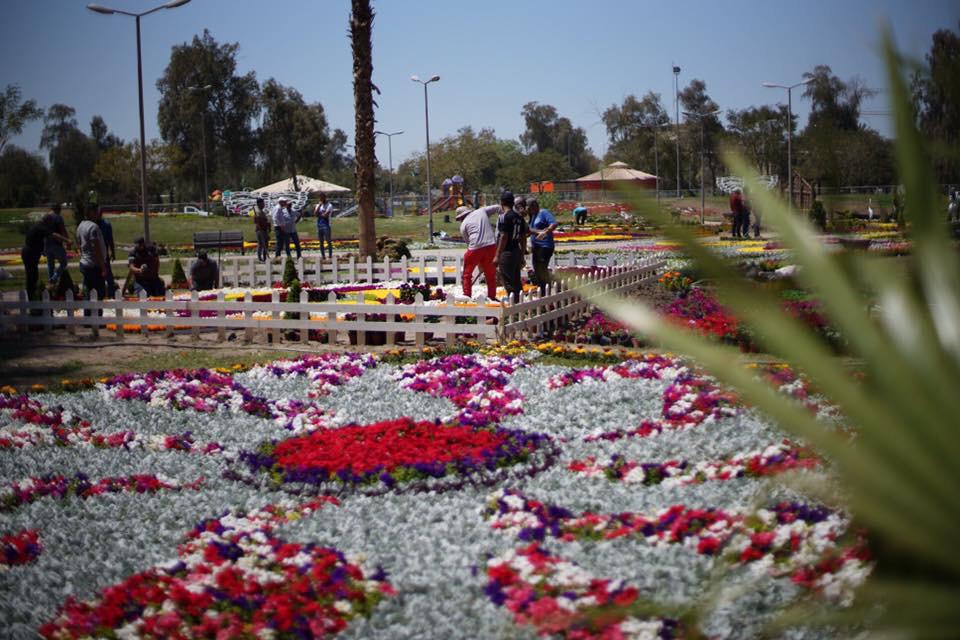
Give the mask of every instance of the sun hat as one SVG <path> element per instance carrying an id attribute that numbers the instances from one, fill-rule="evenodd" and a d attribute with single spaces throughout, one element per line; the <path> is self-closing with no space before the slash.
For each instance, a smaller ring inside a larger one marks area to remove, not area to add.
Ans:
<path id="1" fill-rule="evenodd" d="M 463 206 L 457 207 L 455 219 L 457 220 L 461 220 L 467 216 L 473 210 L 470 206 Z"/>

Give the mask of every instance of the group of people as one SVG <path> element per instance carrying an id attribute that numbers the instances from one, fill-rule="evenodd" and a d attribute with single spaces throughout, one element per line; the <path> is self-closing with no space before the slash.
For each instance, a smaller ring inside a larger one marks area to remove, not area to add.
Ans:
<path id="1" fill-rule="evenodd" d="M 285 197 L 280 197 L 276 205 L 268 212 L 263 198 L 257 198 L 256 203 L 251 212 L 255 228 L 257 241 L 257 259 L 262 262 L 268 260 L 271 226 L 276 239 L 275 248 L 275 257 L 279 257 L 284 250 L 287 257 L 292 257 L 290 244 L 293 243 L 298 259 L 302 256 L 300 240 L 296 225 L 303 219 L 302 211 L 293 209 L 292 201 Z M 331 226 L 330 220 L 333 209 L 325 194 L 320 193 L 320 202 L 314 208 L 313 214 L 316 219 L 317 233 L 322 258 L 333 257 Z"/>
<path id="2" fill-rule="evenodd" d="M 49 284 L 56 285 L 66 271 L 68 262 L 67 249 L 76 244 L 83 288 L 89 293 L 95 291 L 100 299 L 114 296 L 118 288 L 111 264 L 117 257 L 112 224 L 104 218 L 99 207 L 89 207 L 72 239 L 67 231 L 60 204 L 53 204 L 47 214 L 28 228 L 21 255 L 26 277 L 26 290 L 31 298 L 36 297 L 39 280 L 39 260 L 46 256 Z M 160 256 L 156 245 L 139 236 L 129 253 L 128 265 L 133 293 L 137 295 L 162 296 L 166 294 L 166 285 L 160 274 Z M 190 268 L 191 289 L 200 290 L 212 289 L 219 285 L 219 268 L 202 250 Z"/>
<path id="3" fill-rule="evenodd" d="M 554 232 L 558 224 L 552 212 L 540 207 L 537 199 L 515 198 L 511 191 L 503 191 L 500 197 L 500 204 L 473 208 L 464 205 L 456 210 L 456 219 L 461 222 L 460 231 L 468 247 L 464 257 L 462 288 L 464 296 L 471 297 L 475 271 L 478 267 L 485 277 L 488 298 L 496 299 L 498 278 L 514 303 L 519 302 L 522 285 L 522 271 L 526 261 L 528 237 L 534 272 L 533 279 L 543 296 L 551 280 L 549 264 L 555 249 Z M 490 219 L 495 213 L 497 217 L 495 230 Z"/>
<path id="4" fill-rule="evenodd" d="M 760 234 L 760 217 L 758 212 L 751 210 L 741 188 L 737 187 L 731 192 L 730 199 L 730 208 L 732 215 L 732 236 L 736 239 L 744 239 L 749 238 L 751 227 L 755 238 L 759 238 Z"/>

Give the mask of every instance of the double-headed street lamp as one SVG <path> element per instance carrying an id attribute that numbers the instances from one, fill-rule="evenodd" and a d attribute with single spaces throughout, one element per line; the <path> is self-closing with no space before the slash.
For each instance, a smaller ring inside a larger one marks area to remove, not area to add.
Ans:
<path id="1" fill-rule="evenodd" d="M 137 60 L 139 111 L 140 143 L 141 184 L 141 192 L 144 226 L 144 239 L 149 242 L 149 216 L 146 183 L 146 155 L 144 117 L 142 69 L 140 18 L 163 9 L 171 9 L 187 4 L 191 0 L 171 0 L 164 4 L 143 12 L 136 13 L 105 7 L 95 4 L 88 4 L 87 8 L 95 12 L 107 15 L 118 14 L 134 17 L 136 26 Z"/>
<path id="2" fill-rule="evenodd" d="M 390 199 L 387 211 L 388 217 L 392 217 L 392 208 L 394 200 L 393 177 L 392 154 L 392 137 L 395 135 L 399 135 L 404 133 L 403 131 L 399 131 L 390 133 L 381 131 L 375 131 L 374 134 L 387 136 L 388 140 L 389 168 L 389 189 Z"/>
<path id="3" fill-rule="evenodd" d="M 208 97 L 205 94 L 204 108 L 201 114 L 202 150 L 203 172 L 203 211 L 207 211 L 208 202 L 207 198 L 209 193 L 208 184 L 207 161 L 205 135 L 206 114 Z M 214 87 L 208 84 L 204 86 L 194 86 L 188 87 L 188 91 L 195 92 L 203 92 L 205 93 Z"/>
<path id="4" fill-rule="evenodd" d="M 708 112 L 683 112 L 686 117 L 699 119 L 700 125 L 700 180 L 701 202 L 701 209 L 700 220 L 701 226 L 704 222 L 705 212 L 704 151 L 704 119 L 720 112 L 720 109 Z"/>
<path id="5" fill-rule="evenodd" d="M 433 220 L 433 215 L 430 168 L 429 127 L 428 100 L 427 85 L 440 80 L 440 75 L 435 75 L 427 80 L 421 80 L 417 75 L 413 75 L 411 80 L 422 84 L 424 89 L 425 120 L 426 142 L 426 169 L 427 191 L 427 200 L 429 220 L 429 242 L 433 243 L 433 235 L 434 231 Z"/>
<path id="6" fill-rule="evenodd" d="M 767 82 L 762 82 L 761 85 L 770 88 L 778 88 L 787 90 L 788 100 L 787 127 L 788 137 L 788 203 L 793 206 L 792 159 L 792 89 L 812 82 L 814 78 L 811 77 L 792 85 L 785 85 Z"/>

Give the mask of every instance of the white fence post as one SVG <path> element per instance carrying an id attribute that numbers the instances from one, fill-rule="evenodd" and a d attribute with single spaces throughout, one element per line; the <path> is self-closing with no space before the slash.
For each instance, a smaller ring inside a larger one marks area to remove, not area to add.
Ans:
<path id="1" fill-rule="evenodd" d="M 172 305 L 173 301 L 173 296 L 172 292 L 169 288 L 166 292 L 165 300 L 168 305 L 165 311 L 166 322 L 165 329 L 165 337 L 168 339 L 172 339 L 174 335 L 174 322 L 175 312 Z"/>
<path id="2" fill-rule="evenodd" d="M 270 338 L 274 344 L 278 344 L 280 340 L 280 330 L 274 326 L 270 330 Z M 279 292 L 275 289 L 273 289 L 271 295 L 271 303 L 275 305 L 279 304 Z M 281 312 L 274 308 L 271 313 L 271 317 L 274 323 L 281 317 Z"/>
<path id="3" fill-rule="evenodd" d="M 254 329 L 252 325 L 253 317 L 252 295 L 250 291 L 246 291 L 244 298 L 243 314 L 245 327 L 244 334 L 244 342 L 250 344 L 253 340 Z"/>
<path id="4" fill-rule="evenodd" d="M 191 320 L 194 320 L 191 329 L 191 338 L 195 341 L 200 339 L 200 328 L 195 319 L 200 317 L 199 305 L 198 304 L 199 299 L 197 291 L 191 291 L 190 308 L 190 314 Z"/>
<path id="5" fill-rule="evenodd" d="M 147 301 L 147 296 L 145 291 L 141 290 L 139 298 L 138 318 L 141 323 L 139 327 L 139 331 L 143 337 L 148 334 L 148 326 L 143 322 L 147 315 L 146 310 L 144 306 Z"/>
<path id="6" fill-rule="evenodd" d="M 52 330 L 52 319 L 53 313 L 52 306 L 48 308 L 44 308 L 42 312 L 43 324 L 43 330 L 44 334 L 50 334 Z M 51 300 L 49 290 L 44 289 L 41 296 L 41 301 L 45 306 L 49 304 Z"/>
<path id="7" fill-rule="evenodd" d="M 302 325 L 300 332 L 300 341 L 305 344 L 309 342 L 309 330 L 310 314 L 308 310 L 307 312 L 300 312 L 300 318 Z M 308 303 L 308 292 L 301 289 L 299 303 L 304 304 Z"/>
<path id="8" fill-rule="evenodd" d="M 216 315 L 218 320 L 217 333 L 217 338 L 219 342 L 223 342 L 225 339 L 225 308 L 222 306 L 226 299 L 222 290 L 217 293 L 216 300 L 218 304 Z"/>

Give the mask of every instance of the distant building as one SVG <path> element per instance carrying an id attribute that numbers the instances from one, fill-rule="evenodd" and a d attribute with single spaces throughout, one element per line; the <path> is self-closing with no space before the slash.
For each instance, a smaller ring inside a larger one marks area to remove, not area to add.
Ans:
<path id="1" fill-rule="evenodd" d="M 617 189 L 627 187 L 656 189 L 657 176 L 629 167 L 626 163 L 618 161 L 610 164 L 591 174 L 572 180 L 535 182 L 530 184 L 530 193 L 544 193 L 575 194 L 570 197 L 580 200 L 593 201 L 611 197 Z"/>

